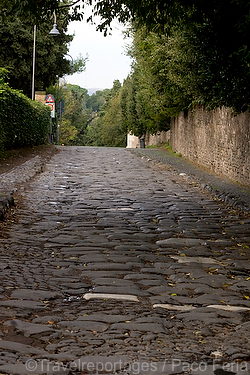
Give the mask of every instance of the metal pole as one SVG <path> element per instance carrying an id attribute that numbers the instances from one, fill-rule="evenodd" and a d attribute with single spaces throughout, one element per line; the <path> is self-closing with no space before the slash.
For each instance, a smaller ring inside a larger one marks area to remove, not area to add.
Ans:
<path id="1" fill-rule="evenodd" d="M 33 61 L 32 78 L 32 100 L 36 99 L 35 98 L 35 56 L 36 50 L 35 52 L 36 46 L 36 25 L 34 25 L 34 36 L 33 53 Z"/>
<path id="2" fill-rule="evenodd" d="M 60 111 L 59 126 L 59 133 L 58 140 L 60 144 L 61 133 L 61 129 L 62 115 L 62 101 L 59 102 L 60 106 Z"/>

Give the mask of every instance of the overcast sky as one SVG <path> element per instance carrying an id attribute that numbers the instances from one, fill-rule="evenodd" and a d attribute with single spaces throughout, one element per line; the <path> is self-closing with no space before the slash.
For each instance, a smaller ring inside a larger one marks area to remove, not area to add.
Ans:
<path id="1" fill-rule="evenodd" d="M 112 35 L 110 36 L 104 37 L 103 33 L 96 31 L 96 26 L 85 22 L 86 21 L 77 21 L 69 24 L 68 31 L 69 34 L 75 34 L 74 40 L 69 44 L 69 53 L 74 59 L 78 57 L 80 53 L 85 57 L 87 53 L 89 56 L 86 67 L 86 71 L 82 73 L 76 73 L 71 76 L 67 76 L 66 79 L 67 83 L 76 84 L 87 89 L 96 88 L 101 89 L 112 88 L 114 80 L 119 79 L 121 83 L 128 75 L 130 71 L 131 59 L 125 55 L 126 44 L 130 43 L 128 39 L 124 39 L 122 32 L 124 28 L 116 22 L 113 25 Z"/>

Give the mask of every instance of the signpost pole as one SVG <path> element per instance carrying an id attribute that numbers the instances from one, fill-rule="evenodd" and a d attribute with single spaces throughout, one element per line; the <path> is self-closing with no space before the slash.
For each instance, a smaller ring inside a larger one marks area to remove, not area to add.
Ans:
<path id="1" fill-rule="evenodd" d="M 54 96 L 51 94 L 47 94 L 45 98 L 45 105 L 46 105 L 50 106 L 51 110 L 50 128 L 50 132 L 49 136 L 50 142 L 52 145 L 54 142 L 54 140 L 52 128 L 52 118 L 55 118 L 55 103 Z M 56 139 L 57 137 L 57 129 L 56 131 Z M 57 140 L 56 141 L 57 143 Z"/>

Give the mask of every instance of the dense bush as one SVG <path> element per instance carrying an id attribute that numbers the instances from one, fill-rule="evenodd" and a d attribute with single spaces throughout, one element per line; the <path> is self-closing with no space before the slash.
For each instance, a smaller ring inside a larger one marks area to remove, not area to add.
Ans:
<path id="1" fill-rule="evenodd" d="M 50 110 L 42 104 L 31 100 L 19 91 L 11 89 L 6 82 L 7 73 L 5 69 L 0 69 L 0 156 L 3 156 L 4 151 L 14 148 L 25 147 L 30 147 L 46 143 L 47 136 L 49 131 L 50 114 Z"/>

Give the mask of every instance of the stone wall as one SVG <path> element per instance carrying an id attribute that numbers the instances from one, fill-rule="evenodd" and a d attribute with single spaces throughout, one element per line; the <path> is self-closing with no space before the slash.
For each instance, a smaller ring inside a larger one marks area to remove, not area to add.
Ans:
<path id="1" fill-rule="evenodd" d="M 43 104 L 45 104 L 45 100 L 46 92 L 44 91 L 36 91 L 35 94 L 35 100 L 41 102 Z"/>
<path id="2" fill-rule="evenodd" d="M 170 138 L 170 131 L 164 132 L 166 131 L 163 131 L 161 132 L 156 133 L 158 134 L 152 135 L 148 133 L 147 133 L 145 137 L 145 145 L 147 146 L 158 145 L 163 144 L 169 142 Z"/>
<path id="3" fill-rule="evenodd" d="M 208 111 L 203 108 L 198 108 L 187 113 L 182 113 L 172 121 L 170 140 L 170 144 L 174 152 L 181 153 L 184 157 L 201 165 L 218 174 L 226 176 L 240 183 L 246 184 L 250 185 L 250 116 L 249 112 L 244 113 L 237 116 L 233 116 L 232 112 L 229 108 L 224 108 Z"/>
<path id="4" fill-rule="evenodd" d="M 130 133 L 128 134 L 127 135 L 127 148 L 138 148 L 140 147 L 140 143 L 139 138 L 134 135 Z"/>
<path id="5" fill-rule="evenodd" d="M 158 132 L 157 134 L 153 135 L 146 133 L 145 138 L 145 144 L 146 148 L 148 146 L 164 144 L 164 143 L 169 142 L 170 138 L 170 131 L 166 131 L 168 132 Z M 127 148 L 140 148 L 140 142 L 139 138 L 131 134 L 128 134 L 127 137 Z"/>

